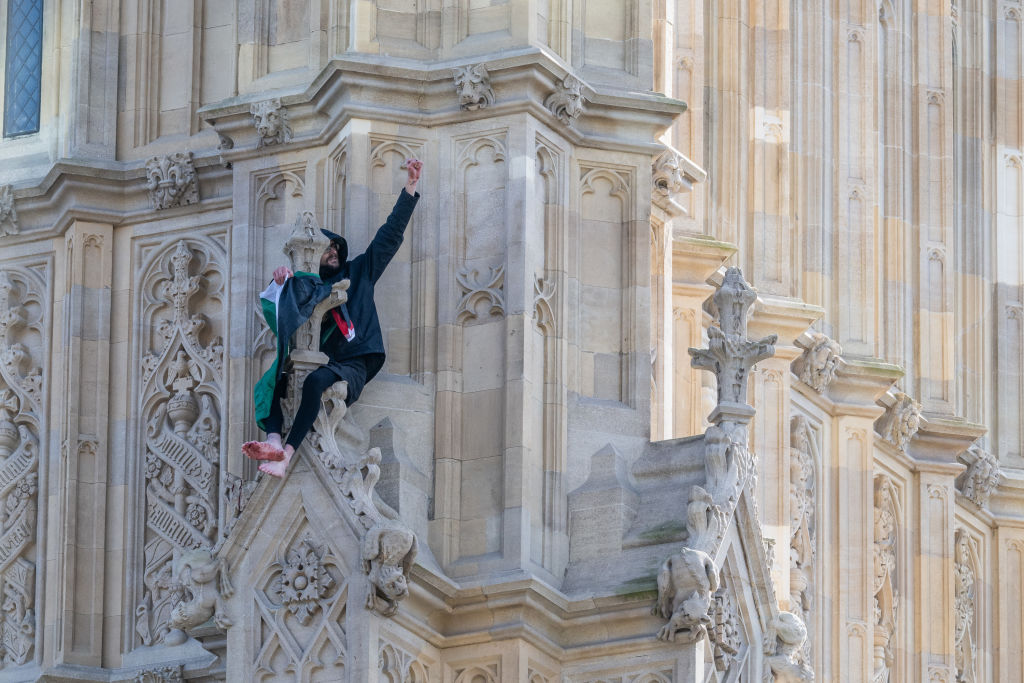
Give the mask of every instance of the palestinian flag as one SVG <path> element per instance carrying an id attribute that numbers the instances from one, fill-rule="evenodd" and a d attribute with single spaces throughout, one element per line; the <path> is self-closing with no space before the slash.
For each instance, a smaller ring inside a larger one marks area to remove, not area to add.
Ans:
<path id="1" fill-rule="evenodd" d="M 293 277 L 288 278 L 282 286 L 272 281 L 260 295 L 262 311 L 268 325 L 277 338 L 277 353 L 272 365 L 256 384 L 254 390 L 255 416 L 258 426 L 265 431 L 264 420 L 269 416 L 272 399 L 278 381 L 282 378 L 285 362 L 290 351 L 292 337 L 297 330 L 311 315 L 315 306 L 331 293 L 331 285 L 325 283 L 316 275 L 304 272 L 296 272 Z"/>

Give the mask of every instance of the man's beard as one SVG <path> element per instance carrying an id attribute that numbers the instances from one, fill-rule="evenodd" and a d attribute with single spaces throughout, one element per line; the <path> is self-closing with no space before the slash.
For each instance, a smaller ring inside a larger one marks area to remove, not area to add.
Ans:
<path id="1" fill-rule="evenodd" d="M 341 271 L 342 267 L 341 265 L 333 266 L 324 264 L 319 266 L 319 275 L 322 280 L 331 278 L 336 275 Z"/>

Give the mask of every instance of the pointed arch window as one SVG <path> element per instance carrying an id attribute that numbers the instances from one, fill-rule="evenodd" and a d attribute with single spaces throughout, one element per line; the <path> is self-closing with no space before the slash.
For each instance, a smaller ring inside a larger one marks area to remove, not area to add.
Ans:
<path id="1" fill-rule="evenodd" d="M 4 137 L 14 137 L 38 132 L 40 124 L 43 8 L 43 0 L 7 0 L 6 47 L 4 81 Z"/>

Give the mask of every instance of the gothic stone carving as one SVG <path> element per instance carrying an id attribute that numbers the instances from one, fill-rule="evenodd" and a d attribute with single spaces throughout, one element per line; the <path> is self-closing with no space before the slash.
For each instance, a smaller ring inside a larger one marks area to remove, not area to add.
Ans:
<path id="1" fill-rule="evenodd" d="M 805 664 L 800 661 L 800 653 L 807 636 L 807 627 L 797 615 L 785 611 L 779 613 L 773 622 L 774 640 L 770 645 L 766 658 L 766 680 L 778 683 L 803 683 L 814 680 L 813 671 Z"/>
<path id="2" fill-rule="evenodd" d="M 483 63 L 475 65 L 458 68 L 454 70 L 454 84 L 459 97 L 460 107 L 464 110 L 471 110 L 483 109 L 494 103 L 494 93 L 490 83 L 488 71 Z"/>
<path id="3" fill-rule="evenodd" d="M 163 157 L 153 156 L 146 162 L 147 178 L 147 186 L 153 208 L 159 210 L 197 203 L 199 199 L 197 177 L 193 164 L 191 152 L 179 152 Z"/>
<path id="4" fill-rule="evenodd" d="M 381 645 L 379 653 L 378 667 L 381 674 L 381 680 L 386 683 L 428 683 L 430 679 L 430 668 L 411 654 L 392 644 L 381 640 Z"/>
<path id="5" fill-rule="evenodd" d="M 272 99 L 252 104 L 250 110 L 258 137 L 257 149 L 267 146 L 284 143 L 292 140 L 292 132 L 288 120 L 287 109 L 283 107 L 279 98 Z"/>
<path id="6" fill-rule="evenodd" d="M 899 596 L 896 580 L 898 516 L 898 495 L 891 480 L 881 475 L 875 482 L 874 531 L 874 577 L 873 582 L 874 604 L 874 649 L 873 682 L 884 683 L 889 681 L 895 658 L 895 642 Z"/>
<path id="7" fill-rule="evenodd" d="M 179 683 L 184 680 L 181 664 L 176 666 L 167 666 L 141 671 L 132 679 L 133 683 Z"/>
<path id="8" fill-rule="evenodd" d="M 229 579 L 227 569 L 221 560 L 216 558 L 208 548 L 183 552 L 173 564 L 173 577 L 184 595 L 171 611 L 170 620 L 171 631 L 165 639 L 170 646 L 185 642 L 184 632 L 206 622 L 212 617 L 219 628 L 225 629 L 232 625 L 223 612 L 224 601 L 230 598 L 234 591 Z"/>
<path id="9" fill-rule="evenodd" d="M 308 625 L 314 616 L 322 607 L 322 601 L 329 593 L 335 582 L 322 563 L 325 552 L 323 547 L 316 544 L 309 538 L 304 538 L 283 557 L 276 564 L 280 571 L 276 578 L 272 589 L 280 601 L 298 620 L 303 625 Z"/>
<path id="10" fill-rule="evenodd" d="M 337 433 L 346 412 L 344 385 L 335 385 L 324 393 L 325 409 L 321 410 L 314 424 L 314 437 L 320 459 L 366 531 L 361 541 L 361 558 L 363 571 L 371 587 L 366 604 L 366 608 L 385 616 L 393 616 L 397 611 L 399 602 L 408 595 L 408 577 L 418 549 L 415 534 L 398 519 L 385 515 L 373 500 L 374 488 L 380 477 L 381 452 L 379 448 L 372 448 L 358 456 L 352 454 L 338 444 Z"/>
<path id="11" fill-rule="evenodd" d="M 146 423 L 145 438 L 146 526 L 143 568 L 143 597 L 136 609 L 136 631 L 144 645 L 154 644 L 170 631 L 172 610 L 185 595 L 185 587 L 174 579 L 173 565 L 189 551 L 212 547 L 217 540 L 220 418 L 218 408 L 224 349 L 219 336 L 202 342 L 208 335 L 206 318 L 189 310 L 198 294 L 217 295 L 207 280 L 216 271 L 204 270 L 201 255 L 180 240 L 169 257 L 159 258 L 160 267 L 144 285 L 148 297 L 144 317 L 152 323 L 153 349 L 143 357 L 142 403 Z"/>
<path id="12" fill-rule="evenodd" d="M 773 355 L 777 334 L 755 341 L 747 339 L 747 312 L 756 299 L 756 294 L 743 279 L 742 272 L 737 268 L 728 268 L 723 284 L 712 297 L 711 308 L 719 324 L 708 329 L 709 349 L 689 349 L 693 367 L 708 369 L 715 373 L 718 385 L 718 404 L 745 405 L 747 380 L 750 368 L 757 362 Z"/>
<path id="13" fill-rule="evenodd" d="M 790 463 L 790 609 L 795 611 L 804 620 L 805 624 L 809 624 L 813 605 L 813 583 L 816 548 L 816 451 L 813 432 L 804 416 L 794 416 L 791 425 L 791 437 L 792 451 Z M 808 641 L 804 648 L 805 663 L 810 661 L 810 649 Z"/>
<path id="14" fill-rule="evenodd" d="M 0 237 L 19 234 L 20 230 L 12 190 L 12 186 L 8 185 L 0 186 Z"/>
<path id="15" fill-rule="evenodd" d="M 417 552 L 417 538 L 408 528 L 390 521 L 381 521 L 369 530 L 364 538 L 362 546 L 362 566 L 373 588 L 367 599 L 367 608 L 384 616 L 391 616 L 397 612 L 398 602 L 408 595 L 407 579 Z"/>
<path id="16" fill-rule="evenodd" d="M 487 304 L 489 313 L 496 316 L 502 316 L 505 312 L 505 306 L 503 298 L 504 264 L 496 266 L 489 266 L 487 275 L 482 275 L 479 269 L 465 266 L 457 272 L 456 279 L 462 291 L 462 296 L 457 307 L 456 320 L 461 323 L 478 317 L 477 306 L 482 302 Z"/>
<path id="17" fill-rule="evenodd" d="M 0 607 L 0 669 L 10 665 L 20 665 L 32 660 L 35 644 L 35 567 L 30 550 L 36 535 L 39 452 L 39 432 L 42 415 L 42 373 L 37 349 L 29 339 L 46 339 L 42 286 L 30 272 L 19 270 L 0 271 L 0 589 L 2 596 Z"/>
<path id="18" fill-rule="evenodd" d="M 715 594 L 710 612 L 710 625 L 709 636 L 713 646 L 715 665 L 718 671 L 727 671 L 739 652 L 743 644 L 742 637 L 742 629 L 734 601 L 731 592 L 723 585 Z"/>
<path id="19" fill-rule="evenodd" d="M 677 200 L 677 196 L 688 191 L 693 186 L 688 182 L 684 172 L 685 164 L 683 155 L 675 149 L 669 147 L 654 159 L 652 166 L 653 184 L 652 199 L 655 204 L 671 216 L 675 217 L 685 214 L 685 209 Z"/>
<path id="20" fill-rule="evenodd" d="M 699 641 L 707 634 L 707 625 L 711 620 L 709 612 L 713 592 L 719 588 L 718 572 L 711 557 L 703 551 L 685 547 L 665 560 L 657 576 L 658 600 L 652 612 L 670 621 L 658 632 L 658 639 L 674 643 L 681 632 L 683 642 Z"/>
<path id="21" fill-rule="evenodd" d="M 921 405 L 903 392 L 896 392 L 896 402 L 887 412 L 882 421 L 882 436 L 903 452 L 920 427 L 921 413 Z"/>
<path id="22" fill-rule="evenodd" d="M 802 355 L 794 363 L 794 369 L 800 380 L 819 393 L 823 393 L 827 387 L 834 379 L 840 362 L 843 350 L 841 345 L 824 334 L 815 332 L 812 336 L 811 344 L 806 347 Z"/>
<path id="23" fill-rule="evenodd" d="M 572 125 L 583 111 L 582 82 L 571 74 L 567 74 L 563 80 L 556 86 L 556 90 L 545 99 L 544 106 L 566 125 Z"/>
<path id="24" fill-rule="evenodd" d="M 987 507 L 991 495 L 999 485 L 1002 475 L 997 458 L 977 444 L 972 444 L 967 451 L 974 457 L 966 470 L 957 478 L 957 485 L 963 495 L 982 508 Z"/>
<path id="25" fill-rule="evenodd" d="M 957 683 L 976 683 L 978 679 L 976 669 L 977 649 L 976 636 L 977 628 L 975 607 L 977 596 L 977 573 L 969 535 L 962 529 L 958 529 L 955 536 L 955 563 L 954 567 L 955 589 L 954 615 L 955 619 L 954 637 L 956 676 Z"/>

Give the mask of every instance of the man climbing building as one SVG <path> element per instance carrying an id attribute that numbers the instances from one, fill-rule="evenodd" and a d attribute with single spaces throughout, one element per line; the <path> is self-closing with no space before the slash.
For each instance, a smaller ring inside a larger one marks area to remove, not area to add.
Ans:
<path id="1" fill-rule="evenodd" d="M 319 277 L 306 273 L 295 274 L 285 265 L 274 270 L 272 281 L 260 296 L 268 323 L 278 336 L 278 357 L 271 369 L 261 378 L 254 391 L 257 424 L 267 433 L 266 441 L 249 441 L 242 446 L 244 454 L 253 459 L 266 461 L 259 466 L 260 471 L 282 478 L 292 456 L 310 429 L 319 411 L 323 392 L 341 379 L 347 382 L 346 404 L 351 405 L 384 364 L 385 351 L 374 299 L 374 286 L 402 244 L 404 231 L 420 196 L 416 191 L 423 163 L 411 158 L 406 163 L 407 182 L 386 222 L 379 229 L 365 252 L 348 261 L 346 239 L 330 231 L 321 230 L 331 241 L 320 258 Z M 329 358 L 328 363 L 310 373 L 303 382 L 300 402 L 286 441 L 282 442 L 283 413 L 280 406 L 287 384 L 283 377 L 284 363 L 291 335 L 310 314 L 315 304 L 329 294 L 333 284 L 348 278 L 347 302 L 329 311 L 323 322 L 320 348 Z"/>

